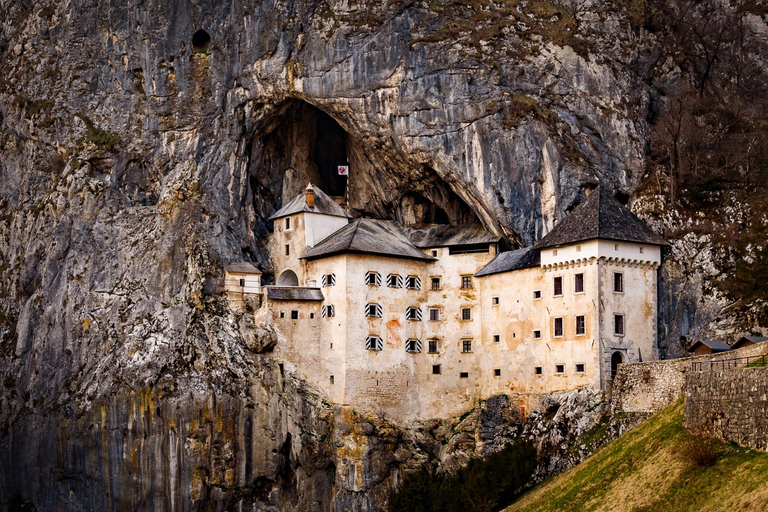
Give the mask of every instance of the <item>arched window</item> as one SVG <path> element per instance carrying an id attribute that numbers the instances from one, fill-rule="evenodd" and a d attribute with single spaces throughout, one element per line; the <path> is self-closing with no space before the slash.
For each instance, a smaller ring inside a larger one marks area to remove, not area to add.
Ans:
<path id="1" fill-rule="evenodd" d="M 276 285 L 279 286 L 298 286 L 299 284 L 298 278 L 295 272 L 289 269 L 287 269 L 281 273 L 277 280 Z"/>

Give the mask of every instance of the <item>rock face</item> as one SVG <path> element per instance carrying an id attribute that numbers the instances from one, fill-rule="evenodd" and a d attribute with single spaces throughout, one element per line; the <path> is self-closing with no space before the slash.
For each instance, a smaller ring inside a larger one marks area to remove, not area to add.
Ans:
<path id="1" fill-rule="evenodd" d="M 0 0 L 0 373 L 0 488 L 32 498 L 39 509 L 228 509 L 238 504 L 257 510 L 373 510 L 383 506 L 397 472 L 430 458 L 403 438 L 412 426 L 390 426 L 329 405 L 282 371 L 269 353 L 274 334 L 236 321 L 218 296 L 223 265 L 244 259 L 260 264 L 270 278 L 264 239 L 269 214 L 311 180 L 336 195 L 347 194 L 355 214 L 400 218 L 417 208 L 430 219 L 460 223 L 477 219 L 515 244 L 536 241 L 595 184 L 628 196 L 642 183 L 649 132 L 647 120 L 659 95 L 647 79 L 659 56 L 654 36 L 633 29 L 622 6 L 613 10 L 596 1 L 579 10 L 569 3 L 363 2 L 298 0 L 294 2 L 61 2 Z M 721 308 L 705 292 L 679 295 L 685 273 L 667 269 L 663 289 L 670 306 L 661 327 L 676 344 L 679 331 L 678 295 L 699 329 Z M 479 449 L 458 446 L 439 452 L 443 464 Z M 353 172 L 348 185 L 333 174 L 337 163 L 348 162 Z M 663 65 L 661 81 L 673 82 L 680 69 Z"/>

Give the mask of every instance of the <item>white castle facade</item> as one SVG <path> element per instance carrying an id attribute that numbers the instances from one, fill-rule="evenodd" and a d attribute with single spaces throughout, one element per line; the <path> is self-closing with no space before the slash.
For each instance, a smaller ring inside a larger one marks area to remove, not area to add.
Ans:
<path id="1" fill-rule="evenodd" d="M 613 198 L 597 189 L 534 247 L 498 253 L 499 239 L 478 226 L 431 225 L 408 229 L 390 221 L 350 218 L 343 209 L 320 190 L 312 186 L 273 215 L 274 229 L 270 243 L 276 286 L 261 286 L 256 268 L 249 275 L 242 264 L 227 268 L 226 287 L 234 303 L 244 294 L 259 293 L 263 296 L 255 321 L 275 323 L 280 336 L 274 352 L 287 368 L 325 394 L 330 401 L 403 422 L 446 417 L 472 408 L 478 401 L 495 394 L 508 394 L 526 411 L 541 394 L 580 388 L 608 389 L 618 363 L 657 359 L 657 273 L 664 241 Z"/>

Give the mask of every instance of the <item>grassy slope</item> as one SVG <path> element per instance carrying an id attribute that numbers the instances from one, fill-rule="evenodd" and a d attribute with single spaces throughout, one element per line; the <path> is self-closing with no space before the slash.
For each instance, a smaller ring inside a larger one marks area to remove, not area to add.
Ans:
<path id="1" fill-rule="evenodd" d="M 638 427 L 604 447 L 588 460 L 566 472 L 544 482 L 529 492 L 505 511 L 655 511 L 705 511 L 768 510 L 768 454 L 753 451 L 730 444 L 720 443 L 717 463 L 711 467 L 695 467 L 683 454 L 682 444 L 688 435 L 682 427 L 683 405 L 681 401 L 657 414 Z"/>

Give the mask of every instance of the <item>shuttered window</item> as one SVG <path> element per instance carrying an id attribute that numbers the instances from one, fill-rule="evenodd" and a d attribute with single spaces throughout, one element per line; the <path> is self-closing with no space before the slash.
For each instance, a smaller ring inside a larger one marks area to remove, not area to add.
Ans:
<path id="1" fill-rule="evenodd" d="M 323 287 L 335 286 L 336 282 L 336 278 L 335 273 L 330 273 L 332 274 L 327 274 L 322 276 L 321 279 L 321 283 Z"/>
<path id="2" fill-rule="evenodd" d="M 365 314 L 367 317 L 380 318 L 382 317 L 382 307 L 380 304 L 370 303 L 365 306 Z"/>
<path id="3" fill-rule="evenodd" d="M 408 339 L 405 344 L 405 348 L 407 352 L 416 353 L 422 353 L 422 344 L 421 340 L 415 339 Z"/>
<path id="4" fill-rule="evenodd" d="M 371 286 L 381 286 L 381 273 L 369 271 L 366 275 L 365 280 L 365 284 Z"/>
<path id="5" fill-rule="evenodd" d="M 334 317 L 335 315 L 335 306 L 333 305 L 323 305 L 321 309 L 321 316 L 324 318 Z"/>
<path id="6" fill-rule="evenodd" d="M 420 308 L 416 307 L 406 307 L 406 319 L 416 321 L 422 321 L 422 313 Z"/>
<path id="7" fill-rule="evenodd" d="M 383 348 L 383 341 L 381 337 L 377 336 L 368 336 L 366 339 L 366 349 L 369 350 L 381 351 Z"/>
<path id="8" fill-rule="evenodd" d="M 403 277 L 395 274 L 389 274 L 387 277 L 387 286 L 391 288 L 402 288 L 404 284 L 404 280 Z"/>
<path id="9" fill-rule="evenodd" d="M 414 276 L 409 276 L 407 279 L 407 289 L 421 290 L 421 281 L 420 277 Z"/>

